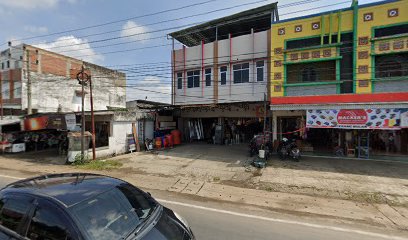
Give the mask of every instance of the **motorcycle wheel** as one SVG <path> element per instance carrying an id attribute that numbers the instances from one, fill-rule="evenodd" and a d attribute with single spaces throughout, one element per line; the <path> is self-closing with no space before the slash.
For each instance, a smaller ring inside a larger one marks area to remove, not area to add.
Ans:
<path id="1" fill-rule="evenodd" d="M 281 148 L 279 152 L 278 151 L 279 157 L 281 160 L 285 160 L 286 158 L 287 153 L 286 155 L 286 149 L 285 148 Z"/>

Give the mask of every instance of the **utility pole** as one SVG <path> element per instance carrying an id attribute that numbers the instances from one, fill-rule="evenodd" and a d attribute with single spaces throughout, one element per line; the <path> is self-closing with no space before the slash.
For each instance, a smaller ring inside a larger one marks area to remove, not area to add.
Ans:
<path id="1" fill-rule="evenodd" d="M 89 75 L 90 96 L 91 114 L 91 121 L 92 139 L 92 148 L 93 160 L 97 159 L 96 158 L 96 152 L 95 147 L 96 149 L 95 140 L 95 125 L 94 118 L 93 101 L 93 96 L 92 91 L 93 93 L 92 86 L 92 80 L 90 76 Z"/>
<path id="2" fill-rule="evenodd" d="M 27 66 L 27 115 L 32 114 L 32 109 L 31 86 L 30 69 L 30 54 L 28 49 L 26 49 L 26 53 L 27 61 L 26 60 Z"/>
<path id="3" fill-rule="evenodd" d="M 263 129 L 264 135 L 263 140 L 264 138 L 263 142 L 265 147 L 266 141 L 265 142 L 266 137 L 266 123 L 267 111 L 266 107 L 267 109 L 266 97 L 266 93 L 264 93 L 264 118 Z"/>
<path id="4" fill-rule="evenodd" d="M 85 155 L 85 121 L 84 104 L 84 100 L 85 96 L 84 89 L 85 84 L 89 81 L 89 77 L 84 71 L 84 67 L 82 64 L 81 70 L 77 75 L 77 79 L 79 83 L 80 85 L 81 83 L 81 94 L 82 98 L 81 115 L 81 160 L 83 160 Z"/>

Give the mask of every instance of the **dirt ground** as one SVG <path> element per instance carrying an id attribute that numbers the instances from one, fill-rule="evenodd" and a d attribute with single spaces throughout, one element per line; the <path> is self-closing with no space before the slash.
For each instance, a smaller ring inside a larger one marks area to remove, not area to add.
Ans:
<path id="1" fill-rule="evenodd" d="M 281 161 L 274 157 L 269 160 L 266 168 L 259 169 L 250 165 L 252 159 L 248 153 L 248 148 L 246 144 L 222 146 L 199 143 L 180 145 L 172 149 L 148 153 L 142 152 L 122 155 L 110 159 L 124 164 L 118 169 L 97 171 L 80 169 L 74 166 L 64 164 L 63 158 L 50 156 L 46 152 L 40 153 L 8 154 L 0 156 L 0 174 L 7 175 L 28 176 L 46 173 L 77 172 L 95 172 L 121 178 L 147 190 L 160 190 L 223 201 L 248 204 L 279 211 L 340 219 L 345 221 L 360 222 L 407 230 L 408 226 L 408 164 L 392 162 L 303 157 L 300 162 Z"/>

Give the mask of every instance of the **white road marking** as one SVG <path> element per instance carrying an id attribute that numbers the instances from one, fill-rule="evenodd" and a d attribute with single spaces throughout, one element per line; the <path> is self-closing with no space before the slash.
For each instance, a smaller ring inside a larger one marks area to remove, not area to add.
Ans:
<path id="1" fill-rule="evenodd" d="M 17 177 L 6 175 L 4 175 L 0 174 L 0 177 L 14 179 L 19 180 L 26 179 L 24 178 Z"/>
<path id="2" fill-rule="evenodd" d="M 340 232 L 353 233 L 370 236 L 373 237 L 377 237 L 386 239 L 399 240 L 408 240 L 408 238 L 406 238 L 395 236 L 391 236 L 383 234 L 369 232 L 358 230 L 344 228 L 329 226 L 314 224 L 302 222 L 273 218 L 259 216 L 241 213 L 224 210 L 212 208 L 190 204 L 172 201 L 161 199 L 155 199 L 158 201 L 164 203 L 182 206 L 199 209 L 209 211 L 220 213 L 228 214 L 236 216 L 245 217 L 255 219 L 288 224 L 293 224 L 310 227 L 314 228 L 331 230 Z"/>

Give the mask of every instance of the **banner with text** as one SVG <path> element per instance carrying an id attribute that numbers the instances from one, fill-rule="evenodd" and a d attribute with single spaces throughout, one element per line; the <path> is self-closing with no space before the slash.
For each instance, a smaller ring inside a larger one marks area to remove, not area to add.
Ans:
<path id="1" fill-rule="evenodd" d="M 306 127 L 311 128 L 331 128 L 354 129 L 400 129 L 400 109 L 342 109 L 340 110 L 307 110 L 307 116 Z"/>

